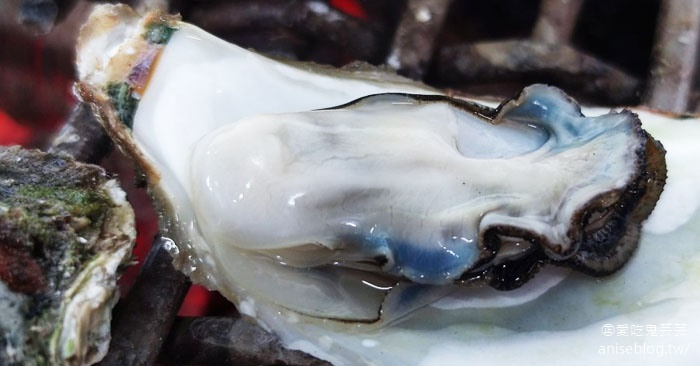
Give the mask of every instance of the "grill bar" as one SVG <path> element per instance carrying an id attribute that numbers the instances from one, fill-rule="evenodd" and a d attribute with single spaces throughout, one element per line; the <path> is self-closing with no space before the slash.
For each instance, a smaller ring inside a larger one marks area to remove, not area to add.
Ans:
<path id="1" fill-rule="evenodd" d="M 178 318 L 175 322 L 169 338 L 162 353 L 161 361 L 170 364 L 179 365 L 184 364 L 194 366 L 257 365 L 331 366 L 330 363 L 316 359 L 302 352 L 285 349 L 277 338 L 253 323 L 238 316 L 219 317 Z"/>
<path id="2" fill-rule="evenodd" d="M 288 48 L 290 41 L 295 47 L 290 50 L 283 50 L 282 55 L 297 59 L 306 54 L 314 54 L 312 49 L 318 43 L 333 47 L 336 53 L 347 53 L 355 59 L 379 62 L 382 56 L 384 44 L 380 44 L 382 27 L 352 17 L 331 7 L 327 2 L 318 0 L 305 0 L 287 1 L 266 0 L 262 1 L 224 2 L 212 2 L 196 8 L 186 15 L 188 20 L 214 33 L 236 37 L 236 33 L 251 33 L 251 30 L 270 32 L 275 36 L 270 37 L 273 47 L 252 36 L 254 44 L 249 44 L 260 51 L 276 54 L 280 53 L 275 48 Z M 279 39 L 282 30 L 284 35 Z"/>
<path id="3" fill-rule="evenodd" d="M 157 236 L 141 270 L 126 299 L 118 303 L 114 310 L 112 325 L 112 339 L 109 352 L 106 356 L 98 365 L 103 366 L 111 366 L 152 365 L 156 360 L 163 344 L 169 333 L 179 308 L 190 285 L 188 277 L 173 268 L 171 255 L 166 248 L 175 244 L 169 239 Z"/>
<path id="4" fill-rule="evenodd" d="M 472 90 L 469 85 L 478 84 L 498 84 L 498 88 L 504 88 L 504 83 L 514 83 L 512 93 L 529 83 L 540 82 L 552 83 L 577 92 L 578 96 L 582 96 L 589 100 L 615 105 L 626 104 L 634 104 L 642 86 L 640 81 L 617 67 L 582 51 L 571 44 L 571 38 L 584 0 L 542 0 L 538 18 L 529 39 L 513 39 L 467 43 L 442 48 L 434 62 L 436 66 L 436 84 Z"/>
<path id="5" fill-rule="evenodd" d="M 650 83 L 645 102 L 648 106 L 671 112 L 682 113 L 694 108 L 688 105 L 693 84 L 695 70 L 697 66 L 698 46 L 700 31 L 700 0 L 688 0 L 684 1 L 662 0 L 657 31 L 655 47 L 653 51 L 653 60 Z"/>
<path id="6" fill-rule="evenodd" d="M 78 103 L 69 116 L 66 122 L 60 131 L 54 138 L 48 152 L 67 154 L 77 160 L 94 164 L 98 164 L 109 152 L 112 148 L 112 143 L 98 122 L 90 107 L 83 103 Z"/>
<path id="7" fill-rule="evenodd" d="M 542 0 L 540 7 L 540 14 L 537 22 L 533 30 L 532 37 L 536 41 L 555 44 L 568 43 L 571 39 L 582 4 L 584 0 Z"/>
<path id="8" fill-rule="evenodd" d="M 584 96 L 589 99 L 615 105 L 635 103 L 641 85 L 640 81 L 620 70 L 590 55 L 581 52 L 567 44 L 547 44 L 531 40 L 506 40 L 462 45 L 442 48 L 435 61 L 438 79 L 448 86 L 475 91 L 473 84 L 504 83 L 513 83 L 511 94 L 526 84 L 537 82 L 554 83 L 566 89 L 576 90 L 579 96 Z"/>
<path id="9" fill-rule="evenodd" d="M 408 0 L 402 17 L 395 34 L 393 43 L 386 63 L 400 73 L 413 79 L 422 80 L 433 54 L 436 43 L 449 7 L 452 0 Z"/>

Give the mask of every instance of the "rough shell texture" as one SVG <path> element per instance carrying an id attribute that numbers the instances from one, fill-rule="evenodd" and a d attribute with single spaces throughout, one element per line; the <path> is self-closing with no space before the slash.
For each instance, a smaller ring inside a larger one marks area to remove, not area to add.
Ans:
<path id="1" fill-rule="evenodd" d="M 99 361 L 106 352 L 110 337 L 111 310 L 118 298 L 116 284 L 118 266 L 128 262 L 135 236 L 133 211 L 126 201 L 124 192 L 99 167 L 76 162 L 68 158 L 35 151 L 1 147 L 0 152 L 0 311 L 3 315 L 0 319 L 0 363 L 4 365 L 88 365 Z"/>

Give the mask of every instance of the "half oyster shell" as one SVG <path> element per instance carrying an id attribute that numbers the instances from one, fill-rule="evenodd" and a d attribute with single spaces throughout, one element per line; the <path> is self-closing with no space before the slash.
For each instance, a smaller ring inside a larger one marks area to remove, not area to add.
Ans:
<path id="1" fill-rule="evenodd" d="M 75 162 L 68 158 L 14 147 L 0 147 L 0 314 L 0 365 L 89 365 L 98 362 L 106 353 L 110 338 L 111 311 L 118 298 L 116 283 L 118 268 L 129 260 L 135 238 L 134 215 L 116 181 L 108 178 L 104 170 L 96 166 Z"/>
<path id="2" fill-rule="evenodd" d="M 601 283 L 550 266 L 521 290 L 503 295 L 488 288 L 466 288 L 452 283 L 511 289 L 522 285 L 544 263 L 555 263 L 598 275 L 614 272 L 631 257 L 638 241 L 640 228 L 660 196 L 666 174 L 662 147 L 642 130 L 633 112 L 593 111 L 601 117 L 584 118 L 578 106 L 556 89 L 536 85 L 495 109 L 442 96 L 428 87 L 364 72 L 355 73 L 276 62 L 227 44 L 175 18 L 153 13 L 140 19 L 126 7 L 98 7 L 83 33 L 79 51 L 80 95 L 93 104 L 111 136 L 138 163 L 164 213 L 163 227 L 178 243 L 176 263 L 195 280 L 220 291 L 246 312 L 274 330 L 286 343 L 337 363 L 415 364 L 433 348 L 446 352 L 443 361 L 494 338 L 519 348 L 528 343 L 511 336 L 517 330 L 559 333 L 627 313 L 630 303 L 649 307 L 653 316 L 639 318 L 659 320 L 656 306 L 641 290 L 661 285 L 654 279 L 642 284 L 627 275 L 648 279 L 635 267 Z M 603 291 L 616 291 L 631 296 L 610 307 L 592 301 Z M 323 163 L 335 161 L 345 170 L 354 162 L 367 176 L 331 170 Z M 453 156 L 470 159 L 486 168 L 462 171 Z M 375 328 L 413 312 L 413 318 L 379 330 Z M 695 297 L 679 306 L 685 315 L 698 303 Z M 477 132 L 489 136 L 486 143 L 468 139 Z M 567 349 L 555 339 L 548 341 L 556 351 Z M 452 259 L 449 268 L 434 269 L 447 258 Z M 488 319 L 488 330 L 479 330 L 480 319 Z M 460 350 L 442 347 L 450 339 Z M 695 258 L 691 247 L 677 250 Z M 222 163 L 213 156 L 236 156 Z M 461 246 L 444 245 L 450 240 L 466 243 Z M 152 29 L 168 36 L 151 38 Z M 619 278 L 636 283 L 628 289 Z M 403 93 L 366 97 L 378 93 Z"/>

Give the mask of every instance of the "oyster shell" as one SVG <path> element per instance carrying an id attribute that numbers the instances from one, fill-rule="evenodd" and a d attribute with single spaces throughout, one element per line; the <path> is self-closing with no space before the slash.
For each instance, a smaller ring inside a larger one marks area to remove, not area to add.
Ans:
<path id="1" fill-rule="evenodd" d="M 116 284 L 118 267 L 128 262 L 135 238 L 134 215 L 116 181 L 108 178 L 102 168 L 77 162 L 56 155 L 13 148 L 0 147 L 0 314 L 0 365 L 90 365 L 100 360 L 106 353 L 110 338 L 111 311 L 118 298 Z"/>
<path id="2" fill-rule="evenodd" d="M 583 118 L 578 107 L 557 90 L 537 85 L 496 109 L 441 96 L 431 88 L 371 72 L 352 72 L 276 62 L 225 43 L 173 17 L 153 13 L 141 18 L 124 6 L 103 6 L 96 9 L 83 33 L 79 50 L 80 96 L 94 105 L 110 135 L 140 165 L 165 216 L 162 228 L 179 243 L 174 260 L 193 279 L 225 294 L 244 312 L 271 328 L 288 344 L 337 363 L 413 364 L 432 361 L 434 349 L 440 362 L 454 363 L 467 352 L 476 352 L 488 342 L 520 350 L 515 357 L 548 358 L 522 351 L 533 344 L 522 337 L 537 331 L 555 354 L 570 351 L 562 332 L 590 337 L 600 322 L 630 319 L 662 322 L 675 295 L 645 265 L 654 261 L 654 249 L 644 248 L 620 274 L 598 281 L 550 266 L 521 289 L 503 294 L 487 287 L 469 288 L 452 283 L 511 289 L 522 285 L 545 261 L 596 274 L 608 274 L 620 268 L 636 248 L 641 222 L 650 214 L 662 189 L 665 173 L 662 149 L 640 127 L 632 112 L 593 111 L 594 118 Z M 516 173 L 517 180 L 500 169 L 488 169 L 490 177 L 458 170 L 453 156 L 467 158 L 479 167 L 497 160 Z M 416 246 L 428 243 L 438 263 L 457 258 L 439 271 L 421 263 Z M 699 300 L 694 295 L 677 301 L 680 317 L 668 316 L 668 321 L 690 320 Z M 486 145 L 495 145 L 494 153 L 487 153 L 459 133 L 470 128 L 473 133 L 493 134 Z M 357 162 L 356 170 L 372 173 L 365 177 L 331 169 L 322 162 Z M 699 257 L 692 246 L 681 240 L 670 260 Z M 683 268 L 670 286 L 693 287 L 691 267 Z M 533 166 L 554 177 L 546 189 L 523 178 L 540 179 L 546 174 L 527 170 Z M 453 239 L 469 245 L 444 248 L 444 239 Z M 411 313 L 412 317 L 399 324 L 376 328 Z M 239 159 L 222 164 L 215 155 L 233 155 Z M 678 138 L 669 138 L 668 144 L 682 154 Z M 667 218 L 657 218 L 652 224 L 669 229 Z M 482 203 L 473 191 L 490 189 Z M 507 361 L 503 352 L 494 352 L 489 359 Z M 377 93 L 404 93 L 369 97 L 357 102 L 351 101 Z M 688 128 L 669 121 L 669 129 Z M 464 206 L 486 204 L 471 212 Z"/>

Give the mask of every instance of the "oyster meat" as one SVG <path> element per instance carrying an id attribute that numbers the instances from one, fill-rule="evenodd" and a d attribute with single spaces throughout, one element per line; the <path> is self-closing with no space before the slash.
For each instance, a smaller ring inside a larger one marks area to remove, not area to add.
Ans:
<path id="1" fill-rule="evenodd" d="M 618 270 L 630 257 L 636 246 L 641 221 L 649 215 L 660 193 L 666 175 L 661 149 L 641 130 L 638 119 L 628 110 L 587 119 L 558 89 L 534 85 L 493 113 L 479 107 L 481 118 L 472 114 L 473 105 L 444 97 L 384 94 L 364 98 L 343 107 L 304 113 L 263 115 L 242 119 L 204 136 L 194 147 L 188 168 L 192 175 L 184 188 L 194 205 L 194 220 L 215 258 L 222 258 L 216 269 L 230 274 L 245 291 L 299 312 L 322 317 L 371 322 L 394 315 L 386 305 L 397 302 L 399 317 L 403 306 L 412 307 L 411 301 L 386 299 L 405 296 L 398 285 L 406 282 L 410 291 L 424 291 L 411 285 L 487 284 L 500 289 L 514 289 L 527 281 L 544 261 L 572 267 L 599 276 Z M 276 280 L 264 286 L 256 278 L 259 271 L 282 272 Z"/>
<path id="2" fill-rule="evenodd" d="M 223 42 L 174 17 L 153 13 L 140 17 L 125 6 L 98 6 L 82 33 L 78 51 L 79 95 L 93 106 L 110 135 L 138 164 L 164 217 L 161 228 L 180 245 L 173 251 L 175 263 L 196 281 L 219 291 L 292 346 L 339 364 L 413 364 L 432 361 L 433 350 L 439 350 L 438 361 L 448 362 L 490 340 L 505 347 L 523 348 L 528 344 L 519 333 L 541 332 L 555 354 L 568 349 L 555 335 L 568 330 L 587 337 L 599 322 L 644 309 L 637 319 L 660 322 L 667 309 L 656 301 L 674 297 L 664 290 L 651 298 L 646 291 L 665 288 L 653 272 L 664 265 L 653 264 L 654 244 L 634 255 L 642 225 L 656 205 L 667 178 L 663 147 L 646 133 L 634 112 L 592 110 L 585 118 L 578 106 L 559 90 L 538 84 L 496 107 L 448 97 L 428 87 L 371 70 L 348 71 L 274 61 Z M 674 246 L 673 258 L 698 258 L 697 251 L 683 239 Z M 692 218 L 696 205 L 674 229 L 666 218 L 655 218 L 653 225 L 675 232 Z M 680 300 L 674 320 L 692 313 L 698 298 Z M 611 304 L 596 300 L 612 290 L 629 297 Z M 686 270 L 670 286 L 690 286 Z M 677 137 L 662 141 L 671 150 L 679 146 Z M 577 273 L 605 275 L 620 271 L 597 281 Z M 661 196 L 661 211 L 668 210 L 663 198 L 677 195 L 674 190 Z M 530 353 L 533 362 L 546 356 Z M 668 119 L 669 129 L 682 128 Z M 654 122 L 663 117 L 652 115 L 645 117 Z"/>
<path id="3" fill-rule="evenodd" d="M 116 181 L 108 178 L 104 170 L 96 166 L 76 162 L 64 157 L 12 147 L 0 147 L 0 315 L 0 365 L 90 365 L 100 360 L 106 353 L 110 338 L 111 311 L 118 298 L 116 282 L 118 275 L 118 267 L 129 261 L 135 237 L 134 215 Z"/>

